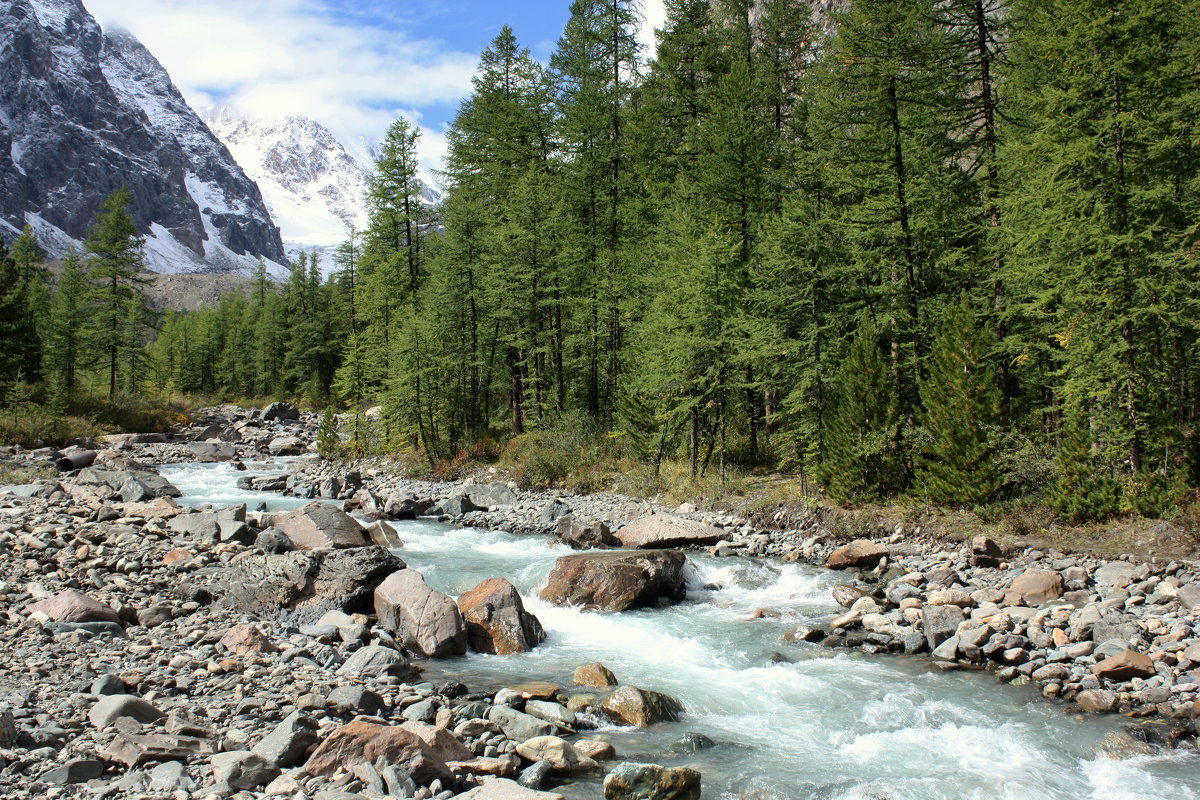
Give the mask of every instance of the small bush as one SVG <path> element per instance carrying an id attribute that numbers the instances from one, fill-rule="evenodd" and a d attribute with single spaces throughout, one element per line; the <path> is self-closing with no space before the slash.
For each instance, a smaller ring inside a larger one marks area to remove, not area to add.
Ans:
<path id="1" fill-rule="evenodd" d="M 1017 501 L 1003 517 L 1003 521 L 1006 526 L 1014 535 L 1023 537 L 1042 533 L 1049 529 L 1056 521 L 1056 515 L 1054 511 L 1046 506 L 1041 504 L 1023 501 Z"/>

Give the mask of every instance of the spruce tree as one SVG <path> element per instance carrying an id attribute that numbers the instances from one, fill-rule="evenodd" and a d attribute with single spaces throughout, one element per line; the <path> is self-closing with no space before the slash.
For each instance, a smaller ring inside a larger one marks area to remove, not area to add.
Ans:
<path id="1" fill-rule="evenodd" d="M 96 288 L 95 294 L 99 323 L 93 345 L 105 361 L 108 373 L 108 395 L 111 400 L 116 394 L 123 353 L 127 354 L 133 341 L 140 341 L 146 329 L 144 297 L 140 288 L 149 281 L 139 275 L 143 262 L 143 240 L 138 237 L 136 225 L 127 208 L 132 200 L 129 190 L 122 186 L 106 198 L 86 239 L 84 249 L 87 254 L 90 277 Z M 137 376 L 129 375 L 128 380 L 133 383 Z"/>
<path id="2" fill-rule="evenodd" d="M 73 246 L 65 256 L 47 316 L 47 322 L 44 355 L 44 372 L 51 382 L 51 394 L 60 405 L 70 399 L 76 390 L 79 370 L 86 361 L 85 350 L 94 333 L 91 311 L 93 290 L 81 265 L 78 251 Z"/>
<path id="3" fill-rule="evenodd" d="M 995 372 L 989 361 L 990 338 L 977 324 L 968 296 L 964 293 L 959 303 L 948 306 L 932 344 L 928 374 L 921 386 L 922 413 L 920 417 L 927 443 L 916 462 L 916 481 L 919 492 L 938 505 L 961 507 L 987 502 L 995 497 L 1001 484 L 992 437 L 999 408 L 999 398 L 995 383 Z"/>

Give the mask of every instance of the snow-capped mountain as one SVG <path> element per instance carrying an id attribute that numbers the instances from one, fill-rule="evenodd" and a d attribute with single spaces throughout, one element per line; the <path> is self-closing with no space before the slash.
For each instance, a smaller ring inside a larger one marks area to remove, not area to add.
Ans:
<path id="1" fill-rule="evenodd" d="M 116 187 L 128 186 L 133 198 L 131 212 L 147 242 L 147 266 L 159 272 L 250 271 L 260 256 L 280 266 L 287 261 L 282 241 L 256 185 L 189 106 L 157 60 L 130 33 L 103 32 L 79 0 L 9 0 L 0 16 L 0 209 L 0 236 L 9 240 L 26 224 L 32 224 L 50 255 L 58 255 L 84 238 L 100 204 Z"/>
<path id="2" fill-rule="evenodd" d="M 362 229 L 366 223 L 366 197 L 370 176 L 367 166 L 351 155 L 329 130 L 313 120 L 297 116 L 275 119 L 247 118 L 223 106 L 204 113 L 210 128 L 225 144 L 250 177 L 257 182 L 272 216 L 289 246 L 322 247 L 340 243 L 351 229 Z"/>
<path id="3" fill-rule="evenodd" d="M 371 145 L 360 141 L 348 146 L 326 127 L 309 118 L 297 116 L 273 119 L 248 117 L 226 106 L 205 111 L 204 117 L 210 128 L 226 145 L 246 171 L 258 184 L 273 218 L 280 228 L 287 250 L 293 255 L 300 250 L 317 250 L 326 269 L 330 267 L 329 253 L 344 240 L 351 229 L 363 230 L 367 222 L 366 198 L 375 154 Z M 422 200 L 434 205 L 440 198 L 426 178 Z"/>

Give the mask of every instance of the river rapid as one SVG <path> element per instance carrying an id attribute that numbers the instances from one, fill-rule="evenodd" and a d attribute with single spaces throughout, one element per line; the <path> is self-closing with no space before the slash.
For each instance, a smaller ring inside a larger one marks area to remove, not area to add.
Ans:
<path id="1" fill-rule="evenodd" d="M 1127 800 L 1200 798 L 1200 757 L 1194 751 L 1135 755 L 1112 745 L 1125 720 L 1118 716 L 1069 714 L 1065 705 L 1045 701 L 1032 689 L 1001 684 L 988 672 L 932 672 L 925 658 L 866 654 L 781 641 L 782 633 L 799 624 L 825 625 L 840 610 L 829 594 L 839 575 L 810 566 L 739 557 L 717 558 L 691 552 L 688 600 L 674 607 L 612 614 L 586 613 L 545 603 L 537 597 L 556 558 L 572 551 L 554 540 L 417 520 L 392 523 L 405 543 L 398 554 L 436 589 L 456 596 L 486 578 L 508 577 L 546 629 L 547 641 L 530 653 L 507 656 L 478 655 L 425 664 L 430 678 L 452 677 L 479 691 L 531 680 L 547 680 L 569 689 L 575 666 L 601 661 L 625 684 L 667 692 L 682 700 L 687 712 L 681 721 L 639 730 L 605 727 L 595 734 L 612 742 L 620 758 L 691 767 L 703 773 L 704 799 L 777 800 Z M 298 507 L 308 500 L 235 488 L 239 476 L 279 473 L 290 459 L 280 459 L 237 472 L 227 464 L 165 464 L 160 471 L 185 493 L 179 501 L 190 506 L 245 504 L 275 510 Z M 677 742 L 688 733 L 702 733 L 717 745 L 695 752 L 678 752 Z M 597 783 L 557 788 L 572 798 L 600 797 Z M 752 619 L 760 608 L 780 614 Z"/>

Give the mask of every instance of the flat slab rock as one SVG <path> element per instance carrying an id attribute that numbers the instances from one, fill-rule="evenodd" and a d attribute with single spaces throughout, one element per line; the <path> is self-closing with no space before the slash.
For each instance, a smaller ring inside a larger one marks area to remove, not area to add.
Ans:
<path id="1" fill-rule="evenodd" d="M 635 520 L 617 531 L 615 535 L 623 547 L 630 549 L 656 549 L 689 546 L 707 546 L 732 539 L 731 534 L 721 529 L 699 522 L 663 513 L 658 513 Z"/>
<path id="2" fill-rule="evenodd" d="M 501 778 L 493 778 L 464 793 L 455 796 L 454 800 L 565 800 L 564 796 L 558 793 L 541 791 L 526 788 L 512 780 Z"/>
<path id="3" fill-rule="evenodd" d="M 272 521 L 290 539 L 297 549 L 306 550 L 330 547 L 335 548 L 363 547 L 370 543 L 362 526 L 354 519 L 344 512 L 327 503 L 316 501 L 286 514 L 276 515 Z"/>

